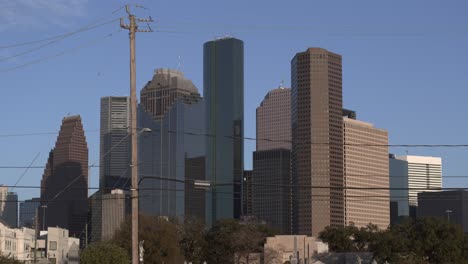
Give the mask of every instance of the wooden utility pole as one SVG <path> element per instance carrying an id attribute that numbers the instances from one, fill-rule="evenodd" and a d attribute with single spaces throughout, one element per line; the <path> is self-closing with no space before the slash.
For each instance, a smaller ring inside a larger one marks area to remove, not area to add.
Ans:
<path id="1" fill-rule="evenodd" d="M 34 248 L 34 264 L 38 263 L 37 262 L 37 246 L 38 228 L 38 208 L 36 208 L 35 211 L 35 221 L 34 226 L 35 230 L 34 243 L 35 243 Z"/>
<path id="2" fill-rule="evenodd" d="M 138 206 L 139 203 L 138 198 L 138 172 L 137 141 L 137 115 L 136 84 L 136 76 L 135 53 L 135 32 L 152 32 L 152 30 L 138 30 L 138 26 L 137 22 L 152 22 L 152 19 L 137 19 L 130 11 L 129 5 L 126 5 L 126 9 L 130 25 L 124 24 L 123 18 L 120 19 L 120 26 L 125 29 L 129 30 L 130 48 L 130 93 L 131 115 L 131 123 L 129 131 L 131 134 L 131 143 L 132 147 L 131 152 L 131 187 L 132 209 L 131 215 L 132 229 L 132 264 L 139 264 L 139 252 L 138 229 L 138 215 L 139 211 Z"/>

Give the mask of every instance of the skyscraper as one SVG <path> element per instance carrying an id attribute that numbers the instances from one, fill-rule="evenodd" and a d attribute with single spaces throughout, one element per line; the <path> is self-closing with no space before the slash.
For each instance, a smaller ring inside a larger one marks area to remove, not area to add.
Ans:
<path id="1" fill-rule="evenodd" d="M 353 224 L 358 227 L 362 227 L 366 226 L 370 223 L 375 224 L 381 229 L 386 229 L 390 223 L 389 196 L 389 177 L 388 146 L 388 133 L 386 130 L 375 128 L 372 124 L 351 118 L 343 117 L 344 139 L 344 179 L 345 223 L 347 225 Z M 373 188 L 383 188 L 381 189 L 371 189 Z"/>
<path id="2" fill-rule="evenodd" d="M 242 215 L 245 216 L 251 216 L 253 212 L 253 192 L 252 179 L 253 171 L 251 170 L 244 170 L 242 189 Z"/>
<path id="3" fill-rule="evenodd" d="M 442 161 L 440 157 L 418 156 L 409 155 L 403 156 L 390 155 L 390 183 L 391 191 L 390 193 L 391 199 L 398 207 L 398 216 L 404 216 L 407 212 L 406 216 L 416 216 L 415 210 L 418 205 L 417 194 L 420 192 L 438 191 L 442 186 Z M 405 208 L 407 203 L 410 208 Z M 404 197 L 408 197 L 407 201 Z"/>
<path id="4" fill-rule="evenodd" d="M 128 128 L 130 124 L 130 101 L 129 97 L 120 97 L 110 96 L 101 98 L 100 135 L 100 188 L 103 193 L 108 193 L 113 189 L 126 189 L 130 187 L 129 170 L 130 144 Z"/>
<path id="5" fill-rule="evenodd" d="M 18 227 L 18 196 L 16 192 L 9 192 L 7 187 L 3 186 L 0 186 L 0 196 L 4 198 L 0 201 L 2 201 L 0 204 L 0 208 L 3 208 L 0 212 L 0 219 L 4 221 L 9 227 L 14 228 Z"/>
<path id="6" fill-rule="evenodd" d="M 228 37 L 206 42 L 204 46 L 204 93 L 206 105 L 206 132 L 209 136 L 206 141 L 206 177 L 213 185 L 212 192 L 207 193 L 207 221 L 208 227 L 218 219 L 239 218 L 241 213 L 241 182 L 243 174 L 243 165 L 244 97 L 244 60 L 243 41 Z"/>
<path id="7" fill-rule="evenodd" d="M 291 89 L 280 86 L 279 88 L 269 91 L 261 103 L 256 110 L 256 150 L 259 151 L 273 149 L 279 149 L 281 148 L 291 150 Z"/>
<path id="8" fill-rule="evenodd" d="M 303 52 L 297 53 L 292 60 L 292 93 L 291 97 L 292 107 L 292 185 L 296 187 L 293 191 L 293 232 L 297 234 L 305 234 L 315 236 L 327 226 L 344 226 L 343 185 L 343 130 L 342 107 L 342 69 L 341 56 L 320 48 L 310 48 Z"/>
<path id="9" fill-rule="evenodd" d="M 139 109 L 139 128 L 151 128 L 151 133 L 141 133 L 138 138 L 139 150 L 139 158 L 140 196 L 145 198 L 140 199 L 140 210 L 143 214 L 183 218 L 186 214 L 197 217 L 204 216 L 204 199 L 199 190 L 193 190 L 193 183 L 189 185 L 184 183 L 185 179 L 192 180 L 204 178 L 205 146 L 204 127 L 204 102 L 194 84 L 179 71 L 170 69 L 157 69 L 151 81 L 147 83 L 141 91 L 141 103 Z M 195 197 L 185 197 L 193 193 Z M 189 198 L 190 203 L 186 203 Z"/>
<path id="10" fill-rule="evenodd" d="M 122 190 L 116 189 L 108 193 L 101 194 L 99 191 L 95 193 L 90 197 L 91 214 L 90 223 L 91 221 L 90 232 L 91 242 L 94 242 L 110 240 L 121 226 L 125 220 L 126 213 L 130 211 L 130 199 Z"/>
<path id="11" fill-rule="evenodd" d="M 260 220 L 265 221 L 267 225 L 280 232 L 280 234 L 291 234 L 291 181 L 290 150 L 286 149 L 274 149 L 272 150 L 254 151 L 253 156 L 252 197 L 252 207 L 253 215 Z"/>
<path id="12" fill-rule="evenodd" d="M 88 205 L 87 199 L 88 197 L 88 150 L 85 136 L 80 116 L 70 116 L 63 119 L 55 147 L 50 153 L 41 183 L 41 205 L 48 205 L 46 210 L 39 210 L 39 215 L 40 227 L 61 227 L 69 230 L 71 234 L 77 236 L 82 235 L 87 221 Z M 45 223 L 41 222 L 45 219 Z"/>
<path id="13" fill-rule="evenodd" d="M 257 148 L 253 155 L 252 200 L 252 207 L 253 215 L 263 221 L 268 225 L 283 234 L 291 234 L 291 228 L 291 161 L 290 157 L 291 153 L 291 89 L 281 87 L 269 91 L 256 111 Z"/>
<path id="14" fill-rule="evenodd" d="M 19 223 L 19 227 L 25 227 L 32 228 L 34 224 L 34 220 L 36 216 L 35 214 L 40 204 L 40 198 L 31 198 L 33 199 L 25 200 L 26 201 L 20 203 Z"/>

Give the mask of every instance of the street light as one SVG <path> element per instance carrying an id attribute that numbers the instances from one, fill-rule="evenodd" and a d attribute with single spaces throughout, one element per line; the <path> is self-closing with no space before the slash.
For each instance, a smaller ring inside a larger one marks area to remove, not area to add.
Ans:
<path id="1" fill-rule="evenodd" d="M 43 210 L 43 226 L 42 230 L 45 231 L 45 211 L 47 210 L 45 210 L 47 207 L 47 205 L 42 205 L 41 207 Z"/>
<path id="2" fill-rule="evenodd" d="M 445 212 L 447 213 L 447 217 L 449 223 L 450 221 L 450 213 L 452 213 L 452 210 L 447 209 Z"/>

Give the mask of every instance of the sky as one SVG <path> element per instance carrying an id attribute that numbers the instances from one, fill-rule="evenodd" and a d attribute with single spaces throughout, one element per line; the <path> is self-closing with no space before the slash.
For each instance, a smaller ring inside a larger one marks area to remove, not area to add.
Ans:
<path id="1" fill-rule="evenodd" d="M 290 62 L 294 55 L 311 47 L 321 47 L 343 56 L 343 106 L 356 111 L 359 119 L 389 130 L 389 144 L 467 144 L 468 126 L 465 108 L 468 97 L 468 1 L 418 1 L 321 1 L 305 0 L 285 1 L 247 0 L 227 1 L 206 0 L 198 1 L 156 1 L 26 0 L 0 1 L 0 84 L 1 90 L 0 117 L 0 183 L 13 186 L 23 174 L 18 186 L 39 186 L 43 168 L 11 169 L 1 168 L 7 166 L 45 166 L 49 150 L 54 146 L 63 116 L 78 114 L 82 116 L 89 149 L 89 164 L 99 165 L 99 99 L 104 96 L 129 94 L 129 52 L 128 31 L 120 29 L 117 18 L 126 16 L 123 4 L 133 4 L 132 11 L 139 17 L 152 17 L 155 21 L 150 25 L 153 33 L 137 33 L 137 93 L 152 76 L 156 68 L 178 68 L 203 92 L 203 43 L 222 36 L 231 36 L 244 40 L 245 64 L 244 97 L 245 136 L 255 137 L 255 109 L 269 90 L 277 88 L 283 80 L 286 87 L 290 86 Z M 468 187 L 468 148 L 425 148 L 391 148 L 392 153 L 401 154 L 441 156 L 443 160 L 443 187 Z M 76 31 L 84 26 L 105 24 L 94 29 L 75 33 L 61 39 L 14 47 L 7 47 L 15 44 L 39 40 Z M 245 169 L 251 169 L 255 141 L 245 141 Z M 16 188 L 21 201 L 39 195 L 39 189 Z M 98 168 L 90 168 L 90 187 L 98 187 Z M 40 135 L 18 136 L 18 134 L 45 133 Z"/>

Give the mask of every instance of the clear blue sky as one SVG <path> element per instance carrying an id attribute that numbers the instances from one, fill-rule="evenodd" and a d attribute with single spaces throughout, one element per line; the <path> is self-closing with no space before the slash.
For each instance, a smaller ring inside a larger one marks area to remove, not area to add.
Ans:
<path id="1" fill-rule="evenodd" d="M 230 35 L 243 40 L 245 45 L 245 135 L 255 137 L 255 109 L 269 90 L 277 87 L 282 79 L 290 86 L 290 61 L 295 53 L 310 47 L 321 47 L 343 55 L 343 95 L 345 107 L 356 110 L 359 118 L 389 130 L 390 144 L 467 144 L 468 124 L 465 111 L 468 94 L 468 1 L 313 1 L 309 0 L 293 1 L 148 1 L 138 1 L 148 9 L 134 9 L 139 16 L 151 15 L 157 22 L 152 24 L 153 30 L 166 32 L 142 33 L 137 36 L 137 87 L 138 91 L 152 77 L 154 69 L 162 67 L 177 68 L 180 56 L 182 70 L 202 92 L 202 44 L 218 36 Z M 126 31 L 119 31 L 118 21 L 93 30 L 78 34 L 25 55 L 9 59 L 5 58 L 39 46 L 35 45 L 0 50 L 1 101 L 0 106 L 0 135 L 57 131 L 63 117 L 69 113 L 82 115 L 88 143 L 90 164 L 99 161 L 99 97 L 111 95 L 129 95 L 128 39 Z M 24 0 L 4 1 L 0 2 L 0 46 L 39 39 L 69 32 L 100 19 L 104 22 L 115 17 L 124 16 L 124 9 L 112 14 L 124 1 L 49 0 L 35 1 Z M 41 154 L 33 165 L 44 166 L 49 150 L 54 146 L 56 135 L 0 137 L 0 165 L 28 165 L 36 155 Z M 433 155 L 443 157 L 443 174 L 451 176 L 468 176 L 468 148 L 400 148 L 391 150 L 398 154 Z M 24 170 L 0 168 L 0 183 L 13 185 Z M 81 45 L 89 45 L 77 50 L 25 67 L 5 72 L 6 69 L 71 49 Z M 39 186 L 42 169 L 31 169 L 18 184 Z M 444 187 L 468 187 L 468 178 L 444 178 Z M 245 145 L 245 168 L 250 168 L 255 142 L 247 141 Z M 17 190 L 21 199 L 39 195 L 39 190 Z M 92 168 L 90 186 L 98 186 L 98 169 Z M 112 32 L 112 37 L 102 38 Z"/>

